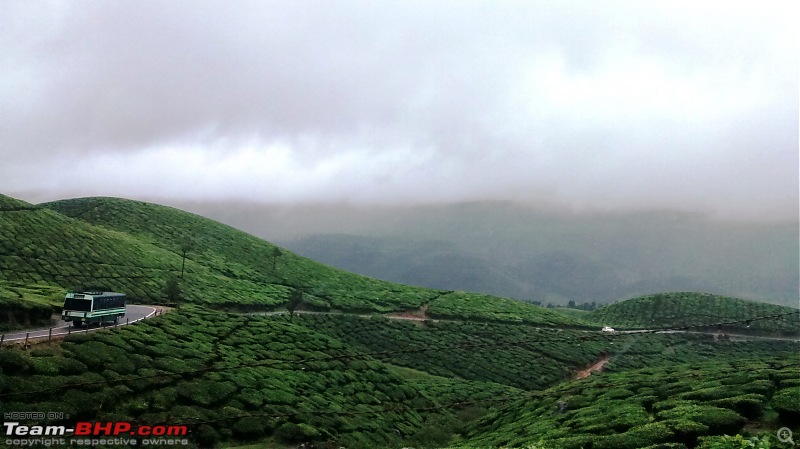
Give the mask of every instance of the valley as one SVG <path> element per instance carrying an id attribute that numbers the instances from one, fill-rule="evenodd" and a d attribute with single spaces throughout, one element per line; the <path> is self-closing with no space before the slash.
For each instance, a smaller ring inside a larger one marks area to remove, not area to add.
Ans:
<path id="1" fill-rule="evenodd" d="M 413 287 L 369 278 L 327 266 L 220 223 L 172 208 L 116 198 L 88 198 L 33 205 L 0 195 L 0 291 L 3 325 L 22 327 L 58 307 L 64 291 L 83 285 L 102 285 L 110 291 L 125 291 L 134 302 L 172 306 L 172 312 L 128 326 L 72 335 L 61 341 L 0 350 L 0 408 L 5 413 L 52 411 L 62 414 L 38 425 L 68 425 L 77 421 L 125 421 L 137 426 L 186 425 L 191 447 L 295 448 L 305 443 L 325 448 L 483 447 L 590 448 L 729 448 L 739 440 L 765 441 L 779 448 L 774 431 L 785 425 L 796 429 L 800 383 L 800 321 L 796 308 L 699 292 L 667 292 L 635 297 L 591 312 L 571 313 L 486 294 Z M 179 295 L 164 289 L 170 279 L 178 279 Z M 591 376 L 575 379 L 577 373 L 595 365 Z M 301 300 L 288 311 L 293 294 Z M 613 326 L 616 332 L 600 332 L 602 326 Z"/>

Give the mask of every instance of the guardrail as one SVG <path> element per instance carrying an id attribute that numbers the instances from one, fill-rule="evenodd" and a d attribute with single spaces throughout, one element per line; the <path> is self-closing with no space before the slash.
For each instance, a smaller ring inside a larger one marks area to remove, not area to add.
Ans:
<path id="1" fill-rule="evenodd" d="M 126 317 L 124 323 L 121 321 L 110 325 L 103 323 L 99 326 L 91 328 L 88 323 L 84 329 L 74 328 L 71 323 L 67 326 L 57 327 L 28 331 L 8 333 L 0 335 L 0 348 L 4 343 L 13 342 L 18 342 L 24 340 L 23 346 L 28 348 L 30 340 L 37 340 L 46 339 L 50 341 L 55 337 L 60 337 L 70 335 L 73 333 L 87 333 L 110 328 L 114 328 L 133 324 L 139 321 L 161 315 L 166 312 L 160 308 L 153 308 L 153 310 L 145 316 L 132 320 Z"/>

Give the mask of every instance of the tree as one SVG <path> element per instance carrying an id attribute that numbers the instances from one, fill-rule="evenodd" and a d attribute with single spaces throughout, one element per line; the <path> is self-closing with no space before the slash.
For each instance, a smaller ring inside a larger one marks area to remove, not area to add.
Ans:
<path id="1" fill-rule="evenodd" d="M 302 303 L 303 301 L 303 291 L 299 288 L 295 288 L 291 292 L 286 307 L 291 317 L 293 317 L 293 314 Z"/>
<path id="2" fill-rule="evenodd" d="M 183 294 L 178 277 L 174 276 L 170 276 L 166 282 L 164 289 L 164 295 L 166 299 L 169 303 L 175 303 L 179 302 L 182 298 L 182 294 Z"/>
<path id="3" fill-rule="evenodd" d="M 276 263 L 278 258 L 283 254 L 281 250 L 276 245 L 271 252 L 272 262 L 272 272 L 274 273 L 276 269 Z"/>
<path id="4" fill-rule="evenodd" d="M 194 243 L 191 237 L 186 236 L 181 244 L 182 258 L 182 263 L 181 270 L 180 279 L 183 279 L 184 275 L 185 262 L 186 258 L 188 252 L 194 249 Z"/>

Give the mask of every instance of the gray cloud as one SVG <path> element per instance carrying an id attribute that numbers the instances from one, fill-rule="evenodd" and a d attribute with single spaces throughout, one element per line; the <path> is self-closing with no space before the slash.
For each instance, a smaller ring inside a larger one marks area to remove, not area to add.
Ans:
<path id="1" fill-rule="evenodd" d="M 244 199 L 265 202 L 354 201 L 358 202 L 441 201 L 472 199 L 543 199 L 580 208 L 700 208 L 726 215 L 797 218 L 798 198 L 798 39 L 791 2 L 750 3 L 644 2 L 234 2 L 5 2 L 0 5 L 0 145 L 3 156 L 0 189 L 38 200 L 82 194 L 201 199 Z M 108 183 L 76 186 L 70 172 L 105 172 Z"/>

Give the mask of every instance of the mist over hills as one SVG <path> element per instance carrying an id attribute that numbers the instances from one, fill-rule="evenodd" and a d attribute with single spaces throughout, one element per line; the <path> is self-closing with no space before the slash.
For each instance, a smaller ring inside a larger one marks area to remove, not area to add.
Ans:
<path id="1" fill-rule="evenodd" d="M 548 449 L 672 447 L 709 449 L 732 438 L 769 439 L 773 429 L 796 422 L 800 375 L 797 357 L 798 309 L 695 292 L 673 292 L 630 299 L 590 312 L 571 309 L 550 309 L 496 296 L 407 286 L 360 276 L 316 262 L 224 224 L 170 207 L 118 198 L 82 198 L 35 205 L 0 196 L 0 324 L 29 308 L 51 313 L 66 289 L 76 285 L 102 285 L 128 293 L 131 300 L 156 303 L 166 299 L 165 282 L 183 271 L 183 244 L 191 239 L 182 280 L 183 297 L 173 298 L 174 311 L 133 325 L 70 335 L 62 342 L 48 342 L 29 348 L 3 346 L 0 350 L 0 410 L 55 410 L 71 417 L 54 423 L 71 426 L 74 419 L 97 421 L 125 420 L 152 425 L 188 426 L 187 447 L 295 447 L 302 443 L 357 449 L 415 447 L 540 447 Z M 403 257 L 424 250 L 439 254 L 429 261 L 473 274 L 453 281 L 487 282 L 481 258 L 467 257 L 457 242 L 433 238 L 411 246 L 403 237 L 375 237 Z M 249 313 L 284 309 L 296 289 L 301 289 L 303 306 L 324 313 L 294 315 Z M 569 257 L 556 253 L 541 266 L 554 276 Z M 604 324 L 638 332 L 602 332 Z M 608 372 L 581 376 L 599 364 Z"/>
<path id="2" fill-rule="evenodd" d="M 800 265 L 798 261 L 798 222 L 749 222 L 715 219 L 699 214 L 667 211 L 600 213 L 575 213 L 514 203 L 491 201 L 435 205 L 366 207 L 349 205 L 299 206 L 295 207 L 212 203 L 182 204 L 186 208 L 279 243 L 305 256 L 350 271 L 385 280 L 433 288 L 466 290 L 546 303 L 565 304 L 569 301 L 606 303 L 639 295 L 668 291 L 702 291 L 796 306 Z"/>
<path id="3" fill-rule="evenodd" d="M 63 290 L 90 286 L 125 292 L 132 301 L 153 303 L 164 302 L 167 281 L 178 277 L 185 301 L 228 310 L 272 310 L 285 304 L 293 290 L 302 289 L 304 307 L 316 310 L 367 313 L 402 312 L 424 310 L 431 316 L 442 318 L 478 314 L 493 320 L 517 320 L 548 325 L 587 325 L 577 319 L 509 299 L 478 294 L 411 287 L 354 274 L 303 257 L 239 230 L 204 217 L 166 206 L 118 198 L 80 198 L 33 205 L 0 194 L 0 299 L 5 298 L 14 306 L 34 299 L 58 307 L 63 299 Z M 182 246 L 190 243 L 184 260 Z"/>

